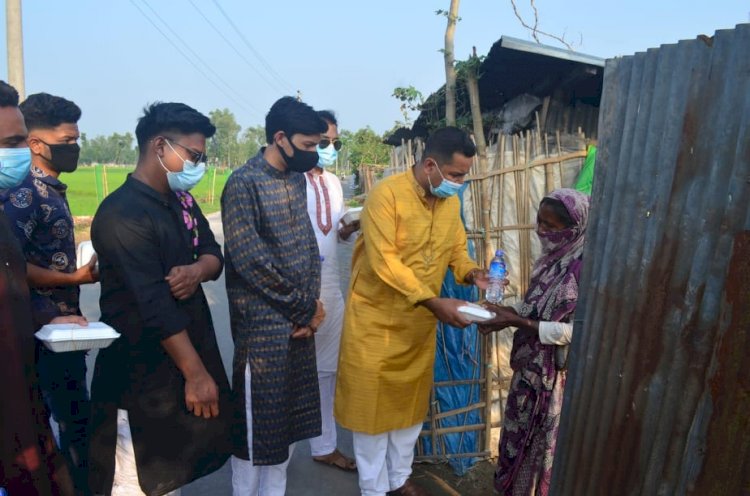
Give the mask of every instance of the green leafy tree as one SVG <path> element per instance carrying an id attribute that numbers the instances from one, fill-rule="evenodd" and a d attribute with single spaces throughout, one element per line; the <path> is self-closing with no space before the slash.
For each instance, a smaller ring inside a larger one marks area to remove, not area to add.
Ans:
<path id="1" fill-rule="evenodd" d="M 400 109 L 404 118 L 402 126 L 409 127 L 411 124 L 409 114 L 411 112 L 421 110 L 424 100 L 422 93 L 413 86 L 409 86 L 407 87 L 399 87 L 395 88 L 392 94 L 393 97 L 401 101 Z"/>
<path id="2" fill-rule="evenodd" d="M 266 141 L 265 130 L 263 126 L 247 127 L 242 133 L 239 141 L 240 147 L 240 152 L 243 162 L 256 155 L 261 148 L 266 145 Z"/>
<path id="3" fill-rule="evenodd" d="M 114 133 L 108 136 L 97 136 L 90 139 L 84 132 L 81 136 L 81 150 L 79 162 L 82 164 L 92 164 L 97 163 L 134 165 L 137 160 L 137 150 L 134 146 L 134 136 L 130 133 Z"/>
<path id="4" fill-rule="evenodd" d="M 353 133 L 345 130 L 340 133 L 340 137 L 347 152 L 349 165 L 355 168 L 365 164 L 370 165 L 387 165 L 390 161 L 390 147 L 383 142 L 383 138 L 368 126 Z"/>
<path id="5" fill-rule="evenodd" d="M 238 137 L 241 127 L 237 122 L 233 113 L 228 108 L 214 110 L 209 113 L 209 117 L 211 121 L 216 128 L 216 132 L 208 145 L 208 152 L 214 164 L 219 166 L 232 168 L 242 164 L 247 158 L 241 156 L 240 144 Z"/>

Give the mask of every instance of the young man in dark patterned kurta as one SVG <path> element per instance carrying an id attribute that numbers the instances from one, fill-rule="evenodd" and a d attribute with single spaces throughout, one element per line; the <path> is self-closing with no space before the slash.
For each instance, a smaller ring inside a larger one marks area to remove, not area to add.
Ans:
<path id="1" fill-rule="evenodd" d="M 234 495 L 272 496 L 285 494 L 287 465 L 295 442 L 319 436 L 321 432 L 320 406 L 313 334 L 325 315 L 319 298 L 321 263 L 315 235 L 307 214 L 305 173 L 318 163 L 317 145 L 328 126 L 311 107 L 286 96 L 274 104 L 266 117 L 266 135 L 268 146 L 231 175 L 222 195 L 222 216 L 225 238 L 226 280 L 235 350 L 233 384 L 236 397 L 237 448 L 232 459 Z"/>
<path id="2" fill-rule="evenodd" d="M 27 279 L 30 287 L 34 322 L 37 327 L 49 323 L 54 317 L 79 315 L 79 285 L 96 282 L 98 278 L 95 258 L 86 266 L 76 269 L 76 252 L 73 221 L 66 195 L 67 186 L 58 179 L 61 173 L 73 173 L 77 167 L 80 148 L 77 142 L 79 138 L 78 121 L 82 112 L 74 102 L 41 92 L 30 96 L 19 106 L 29 132 L 27 140 L 32 156 L 32 166 L 29 174 L 20 185 L 0 194 L 7 216 L 22 247 L 27 263 Z M 65 456 L 78 492 L 87 494 L 87 478 L 88 452 L 87 429 L 90 412 L 89 394 L 86 385 L 86 351 L 55 353 L 37 344 L 37 366 L 44 399 L 48 409 L 59 426 L 61 451 Z"/>

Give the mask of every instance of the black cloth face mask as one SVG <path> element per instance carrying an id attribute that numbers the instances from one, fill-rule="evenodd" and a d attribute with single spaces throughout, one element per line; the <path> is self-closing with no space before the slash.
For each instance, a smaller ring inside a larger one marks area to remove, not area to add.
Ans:
<path id="1" fill-rule="evenodd" d="M 317 151 L 305 151 L 296 147 L 289 137 L 287 139 L 294 151 L 294 155 L 289 157 L 282 147 L 278 146 L 279 150 L 287 165 L 288 169 L 295 172 L 304 173 L 310 171 L 317 165 L 319 158 Z"/>
<path id="2" fill-rule="evenodd" d="M 80 152 L 80 147 L 77 143 L 67 144 L 50 144 L 44 143 L 49 147 L 51 155 L 50 163 L 53 169 L 60 173 L 69 173 L 73 172 L 77 169 Z"/>

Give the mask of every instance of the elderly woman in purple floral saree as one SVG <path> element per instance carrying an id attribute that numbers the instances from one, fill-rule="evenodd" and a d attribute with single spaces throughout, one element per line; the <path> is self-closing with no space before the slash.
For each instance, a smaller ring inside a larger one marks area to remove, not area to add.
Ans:
<path id="1" fill-rule="evenodd" d="M 514 372 L 507 400 L 495 484 L 498 491 L 505 496 L 547 496 L 549 489 L 565 383 L 567 349 L 572 333 L 572 319 L 576 307 L 584 241 L 589 211 L 589 197 L 572 189 L 560 189 L 552 192 L 541 201 L 537 221 L 537 232 L 542 245 L 542 253 L 533 268 L 530 285 L 523 302 L 515 307 L 488 306 L 497 314 L 496 318 L 483 324 L 479 330 L 485 334 L 508 327 L 516 327 L 510 361 Z"/>

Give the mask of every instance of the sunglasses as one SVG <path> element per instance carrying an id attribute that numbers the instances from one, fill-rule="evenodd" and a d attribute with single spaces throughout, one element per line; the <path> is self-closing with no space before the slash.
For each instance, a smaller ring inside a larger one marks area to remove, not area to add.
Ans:
<path id="1" fill-rule="evenodd" d="M 322 149 L 324 149 L 328 147 L 332 142 L 333 144 L 334 148 L 337 152 L 338 151 L 342 148 L 343 144 L 338 138 L 337 138 L 333 140 L 326 138 L 324 138 L 320 141 L 318 146 Z"/>
<path id="2" fill-rule="evenodd" d="M 193 162 L 193 163 L 197 164 L 203 162 L 207 162 L 208 158 L 206 153 L 197 151 L 179 143 L 169 138 L 165 138 L 165 140 L 169 141 L 171 144 L 176 145 L 189 153 Z"/>

